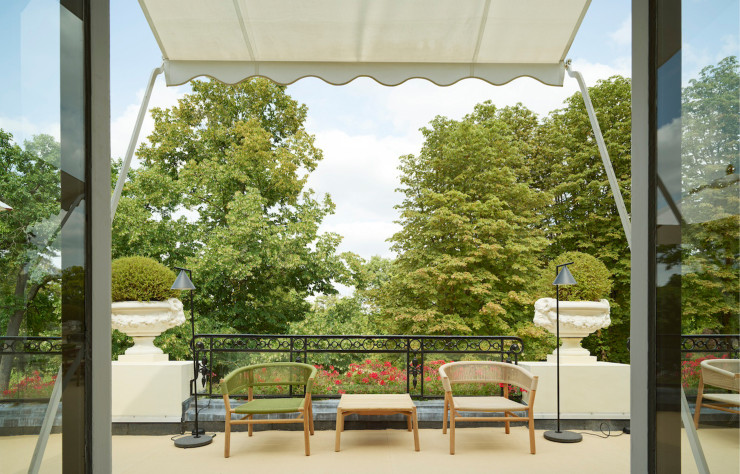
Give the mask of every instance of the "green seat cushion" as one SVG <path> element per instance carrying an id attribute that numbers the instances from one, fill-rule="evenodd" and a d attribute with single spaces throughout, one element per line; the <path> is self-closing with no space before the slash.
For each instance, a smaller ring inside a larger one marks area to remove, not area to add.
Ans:
<path id="1" fill-rule="evenodd" d="M 267 399 L 256 399 L 236 407 L 234 411 L 239 414 L 258 414 L 281 413 L 288 413 L 298 411 L 304 407 L 305 398 L 269 398 Z"/>

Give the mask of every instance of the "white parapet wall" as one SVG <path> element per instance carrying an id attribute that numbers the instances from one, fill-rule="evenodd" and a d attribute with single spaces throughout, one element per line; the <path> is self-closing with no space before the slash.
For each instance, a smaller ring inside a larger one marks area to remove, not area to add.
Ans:
<path id="1" fill-rule="evenodd" d="M 604 362 L 588 363 L 560 363 L 560 410 L 562 419 L 630 419 L 630 365 Z M 556 364 L 549 362 L 529 362 L 523 361 L 518 364 L 539 378 L 534 406 L 535 418 L 555 418 L 557 410 L 557 389 Z M 523 401 L 528 402 L 528 394 L 524 394 Z"/>
<path id="2" fill-rule="evenodd" d="M 112 362 L 112 414 L 113 422 L 180 422 L 182 415 L 182 404 L 189 396 L 189 382 L 193 375 L 193 361 L 123 361 L 119 360 Z"/>

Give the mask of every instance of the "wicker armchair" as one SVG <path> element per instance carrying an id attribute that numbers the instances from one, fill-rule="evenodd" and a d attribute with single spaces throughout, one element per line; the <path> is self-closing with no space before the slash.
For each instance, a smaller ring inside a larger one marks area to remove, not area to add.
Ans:
<path id="1" fill-rule="evenodd" d="M 444 403 L 443 434 L 447 432 L 448 410 L 450 414 L 450 454 L 455 454 L 455 423 L 462 421 L 505 421 L 505 433 L 510 434 L 510 422 L 528 420 L 530 440 L 530 453 L 535 454 L 533 407 L 537 387 L 538 377 L 533 375 L 523 368 L 509 363 L 483 361 L 485 362 L 455 362 L 442 365 L 439 369 L 445 393 Z M 453 396 L 453 385 L 466 383 L 478 383 L 503 384 L 504 396 L 474 397 Z M 508 399 L 510 384 L 529 391 L 529 405 L 524 405 Z M 504 417 L 469 417 L 461 416 L 459 412 L 504 412 Z M 513 414 L 522 411 L 527 412 L 526 418 Z"/>
<path id="2" fill-rule="evenodd" d="M 311 389 L 317 370 L 311 365 L 289 362 L 279 362 L 246 366 L 233 371 L 221 380 L 220 387 L 223 395 L 225 406 L 225 441 L 224 456 L 228 458 L 230 454 L 230 443 L 231 425 L 240 424 L 248 424 L 248 435 L 253 436 L 253 424 L 290 423 L 303 423 L 304 428 L 305 450 L 306 457 L 310 455 L 310 447 L 309 434 L 314 435 L 314 428 L 311 398 Z M 278 386 L 305 386 L 305 398 L 274 398 L 254 399 L 253 387 Z M 282 419 L 254 419 L 254 415 L 276 413 L 294 413 L 300 413 L 296 418 Z M 230 395 L 242 394 L 246 388 L 248 398 L 247 402 L 235 408 L 231 408 Z M 232 419 L 232 415 L 244 415 L 238 419 Z"/>
<path id="3" fill-rule="evenodd" d="M 739 414 L 740 400 L 740 386 L 740 359 L 709 359 L 701 362 L 700 380 L 696 402 L 694 421 L 695 427 L 699 428 L 700 408 L 705 407 L 737 414 Z M 704 393 L 705 385 L 708 385 L 732 391 L 737 393 Z M 704 400 L 709 400 L 716 403 L 705 403 Z"/>

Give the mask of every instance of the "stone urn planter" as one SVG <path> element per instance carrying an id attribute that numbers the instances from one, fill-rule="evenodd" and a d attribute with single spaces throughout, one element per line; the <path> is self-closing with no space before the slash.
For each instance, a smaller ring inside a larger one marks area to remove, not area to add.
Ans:
<path id="1" fill-rule="evenodd" d="M 556 290 L 554 283 L 557 268 L 555 264 L 566 264 L 576 283 L 559 285 L 560 331 L 561 340 L 560 363 L 596 364 L 597 360 L 589 351 L 581 346 L 581 339 L 598 330 L 607 327 L 611 324 L 609 301 L 603 298 L 610 296 L 612 285 L 611 274 L 603 262 L 591 255 L 575 251 L 571 251 L 562 254 L 552 261 L 540 276 L 538 284 L 540 296 L 555 296 Z M 557 299 L 550 297 L 543 297 L 535 302 L 534 324 L 556 335 Z M 555 363 L 557 349 L 547 356 L 547 361 Z"/>
<path id="2" fill-rule="evenodd" d="M 144 361 L 167 361 L 169 356 L 153 344 L 154 339 L 167 329 L 177 326 L 186 322 L 182 302 L 174 297 L 164 301 L 125 301 L 112 303 L 111 321 L 112 327 L 132 337 L 134 341 L 134 345 L 125 351 L 125 356 L 120 356 L 118 361 Z"/>
<path id="3" fill-rule="evenodd" d="M 186 322 L 182 302 L 175 297 L 180 293 L 171 290 L 176 275 L 165 266 L 152 258 L 131 256 L 113 260 L 111 267 L 112 280 L 111 284 L 112 306 L 111 317 L 112 328 L 120 331 L 133 338 L 134 345 L 117 359 L 121 362 L 132 362 L 143 363 L 168 361 L 168 356 L 160 349 L 154 346 L 153 339 L 166 330 Z"/>
<path id="4" fill-rule="evenodd" d="M 591 355 L 589 351 L 581 346 L 581 339 L 600 329 L 610 326 L 610 306 L 607 300 L 603 299 L 599 301 L 560 301 L 560 335 L 562 343 L 560 349 L 560 357 L 561 363 L 596 363 L 596 357 Z M 535 309 L 534 324 L 544 328 L 555 335 L 556 331 L 556 298 L 543 298 L 535 301 Z M 556 356 L 555 351 L 547 357 L 547 362 L 555 362 Z"/>

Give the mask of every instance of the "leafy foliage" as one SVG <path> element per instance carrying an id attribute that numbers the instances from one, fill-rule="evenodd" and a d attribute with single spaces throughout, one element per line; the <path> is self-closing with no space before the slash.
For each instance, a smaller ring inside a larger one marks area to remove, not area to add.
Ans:
<path id="1" fill-rule="evenodd" d="M 731 55 L 715 65 L 704 68 L 696 79 L 690 80 L 682 95 L 682 198 L 681 202 L 682 224 L 682 277 L 681 291 L 682 333 L 716 332 L 728 334 L 738 332 L 740 319 L 740 286 L 738 282 L 738 257 L 740 253 L 740 174 L 740 151 L 738 131 L 740 84 L 740 69 L 737 57 Z"/>
<path id="2" fill-rule="evenodd" d="M 61 275 L 54 260 L 58 255 L 58 236 L 64 212 L 60 204 L 59 144 L 52 136 L 38 135 L 25 142 L 23 148 L 14 143 L 11 134 L 0 129 L 0 198 L 13 207 L 12 211 L 0 213 L 0 331 L 9 336 L 20 335 L 25 322 L 25 332 L 31 336 L 59 327 L 61 304 L 59 286 Z M 0 361 L 0 390 L 6 390 L 10 381 L 11 367 L 14 356 L 1 356 Z M 73 202 L 66 202 L 65 211 L 71 209 Z"/>
<path id="3" fill-rule="evenodd" d="M 170 298 L 179 298 L 179 292 L 170 289 L 175 280 L 175 273 L 154 259 L 145 257 L 124 257 L 112 261 L 112 282 L 111 289 L 113 302 L 126 301 L 164 301 Z"/>
<path id="4" fill-rule="evenodd" d="M 538 287 L 540 297 L 552 297 L 554 293 L 553 283 L 556 273 L 556 265 L 572 262 L 568 267 L 577 283 L 560 287 L 560 300 L 579 301 L 597 301 L 608 298 L 611 294 L 612 282 L 609 271 L 599 259 L 585 253 L 572 251 L 564 253 L 550 262 L 546 269 L 541 272 Z"/>
<path id="5" fill-rule="evenodd" d="M 613 285 L 609 297 L 612 325 L 584 339 L 583 345 L 603 360 L 629 363 L 629 355 L 626 343 L 629 336 L 630 298 L 630 262 L 631 256 L 581 94 L 577 93 L 566 100 L 564 108 L 550 114 L 538 128 L 533 146 L 532 173 L 532 184 L 535 188 L 549 191 L 555 198 L 549 205 L 541 209 L 541 227 L 551 242 L 543 254 L 543 260 L 548 261 L 567 251 L 578 251 L 595 257 L 605 264 L 611 275 Z M 588 89 L 627 210 L 631 208 L 631 84 L 628 78 L 614 76 Z"/>
<path id="6" fill-rule="evenodd" d="M 344 268 L 336 250 L 341 238 L 335 234 L 319 234 L 318 228 L 324 217 L 334 211 L 334 205 L 328 196 L 320 200 L 304 188 L 307 177 L 323 156 L 303 126 L 307 109 L 288 96 L 284 88 L 261 78 L 231 86 L 215 82 L 192 81 L 192 92 L 179 101 L 178 105 L 167 110 L 153 109 L 155 128 L 148 142 L 137 151 L 143 165 L 132 173 L 126 186 L 113 227 L 113 252 L 115 257 L 135 254 L 153 257 L 170 266 L 178 265 L 192 269 L 196 292 L 195 310 L 220 326 L 227 326 L 246 333 L 284 333 L 290 321 L 301 320 L 310 307 L 305 298 L 314 295 L 336 293 L 332 281 L 342 279 Z"/>
<path id="7" fill-rule="evenodd" d="M 378 297 L 383 314 L 400 333 L 425 334 L 511 334 L 518 322 L 522 322 L 532 297 L 527 293 L 528 276 L 536 273 L 539 255 L 547 244 L 544 233 L 535 227 L 539 220 L 536 210 L 548 202 L 548 193 L 534 191 L 528 184 L 527 148 L 520 139 L 526 127 L 519 127 L 518 123 L 529 125 L 537 122 L 533 114 L 522 107 L 498 109 L 489 102 L 476 107 L 474 112 L 460 121 L 438 117 L 423 131 L 425 142 L 420 154 L 401 157 L 401 191 L 406 197 L 400 206 L 402 230 L 392 237 L 393 249 L 399 253 L 390 280 Z"/>

